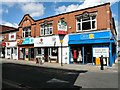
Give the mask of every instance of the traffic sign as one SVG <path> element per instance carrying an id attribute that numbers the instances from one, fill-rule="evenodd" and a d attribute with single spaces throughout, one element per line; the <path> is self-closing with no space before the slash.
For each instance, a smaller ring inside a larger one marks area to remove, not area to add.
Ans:
<path id="1" fill-rule="evenodd" d="M 60 43 L 63 43 L 63 40 L 60 40 Z"/>

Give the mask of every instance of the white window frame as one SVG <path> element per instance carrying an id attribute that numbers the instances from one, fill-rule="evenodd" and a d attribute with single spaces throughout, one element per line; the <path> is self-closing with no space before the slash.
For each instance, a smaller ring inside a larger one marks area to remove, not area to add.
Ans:
<path id="1" fill-rule="evenodd" d="M 40 36 L 44 36 L 44 35 L 52 35 L 53 34 L 53 24 L 52 23 L 48 23 L 45 27 L 43 24 L 40 24 Z M 50 33 L 50 29 L 52 30 L 52 33 Z M 41 33 L 41 31 L 43 30 L 43 33 Z M 51 27 L 50 24 L 52 24 Z M 43 26 L 42 25 L 43 25 Z M 42 26 L 42 27 L 41 26 Z M 47 32 L 48 31 L 48 32 Z"/>
<path id="2" fill-rule="evenodd" d="M 97 20 L 95 16 L 95 19 L 92 20 L 92 16 L 90 16 L 90 20 L 83 21 L 81 17 L 80 22 L 79 22 L 78 22 L 76 17 L 76 30 L 77 32 L 86 31 L 96 30 L 97 28 Z M 82 24 L 83 22 L 87 22 L 90 21 L 90 28 L 92 29 L 82 30 Z M 92 22 L 95 21 L 95 28 L 92 28 Z M 79 31 L 78 28 L 78 24 L 80 23 L 80 27 L 81 26 Z M 95 15 L 96 15 L 96 14 L 95 13 Z"/>
<path id="3" fill-rule="evenodd" d="M 52 57 L 54 57 L 52 54 L 53 50 L 53 46 L 52 48 L 49 48 L 48 55 Z M 58 53 L 58 48 L 57 47 L 56 46 L 55 50 L 56 48 Z M 58 55 L 57 54 L 57 56 L 58 56 Z"/>
<path id="4" fill-rule="evenodd" d="M 31 36 L 31 28 L 32 27 L 27 27 L 26 26 L 27 30 L 24 30 L 23 28 L 22 33 L 22 37 L 25 38 L 27 38 L 25 36 L 26 32 L 30 33 L 30 35 L 28 35 L 28 37 Z M 29 29 L 27 28 L 30 28 L 30 29 Z"/>
<path id="5" fill-rule="evenodd" d="M 44 35 L 44 26 L 42 26 L 43 24 L 40 25 L 40 34 L 42 36 Z M 43 30 L 43 33 L 41 33 L 42 30 Z M 42 26 L 42 27 L 41 27 Z"/>

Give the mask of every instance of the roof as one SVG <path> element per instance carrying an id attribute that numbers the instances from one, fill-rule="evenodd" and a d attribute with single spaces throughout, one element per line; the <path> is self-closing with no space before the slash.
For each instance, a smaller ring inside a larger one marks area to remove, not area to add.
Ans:
<path id="1" fill-rule="evenodd" d="M 29 14 L 25 14 L 22 19 L 18 25 L 19 27 L 22 22 L 24 18 L 24 17 L 28 16 L 29 17 L 34 21 L 35 21 Z"/>
<path id="2" fill-rule="evenodd" d="M 12 31 L 17 30 L 17 28 L 8 26 L 2 25 L 0 25 L 0 33 L 3 32 Z"/>
<path id="3" fill-rule="evenodd" d="M 36 20 L 35 21 L 43 20 L 46 19 L 58 16 L 66 14 L 72 13 L 84 10 L 97 7 L 103 6 L 108 4 L 109 5 L 110 5 L 109 1 L 108 3 L 106 3 L 94 6 L 89 7 L 82 9 L 73 11 L 60 14 L 48 17 Z M 28 15 L 28 14 L 27 13 L 27 15 Z M 29 14 L 29 16 L 30 16 L 30 15 Z"/>
<path id="4" fill-rule="evenodd" d="M 96 6 L 89 7 L 82 9 L 73 11 L 60 14 L 56 15 L 43 18 L 36 20 L 33 19 L 29 14 L 25 14 L 22 19 L 18 25 L 19 26 L 26 15 L 27 16 L 28 16 L 35 22 L 46 19 L 51 18 L 62 15 L 72 13 L 80 11 L 87 9 L 93 8 L 106 5 L 109 4 L 110 5 L 109 1 L 108 3 L 101 4 Z"/>

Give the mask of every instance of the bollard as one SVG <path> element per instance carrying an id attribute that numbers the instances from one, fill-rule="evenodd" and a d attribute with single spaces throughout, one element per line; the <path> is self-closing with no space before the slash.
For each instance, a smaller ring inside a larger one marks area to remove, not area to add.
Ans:
<path id="1" fill-rule="evenodd" d="M 101 55 L 100 62 L 101 66 L 101 70 L 104 70 L 103 63 L 103 55 Z"/>

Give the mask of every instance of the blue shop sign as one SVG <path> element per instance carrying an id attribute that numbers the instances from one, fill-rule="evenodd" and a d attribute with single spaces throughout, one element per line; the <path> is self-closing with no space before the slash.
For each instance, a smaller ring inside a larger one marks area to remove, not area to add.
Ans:
<path id="1" fill-rule="evenodd" d="M 22 44 L 33 44 L 33 40 L 34 42 L 33 38 L 25 38 Z"/>
<path id="2" fill-rule="evenodd" d="M 94 43 L 108 42 L 110 42 L 110 39 L 112 39 L 112 33 L 109 31 L 95 31 L 97 32 L 85 33 L 75 34 L 69 35 L 69 44 L 81 44 Z"/>
<path id="3" fill-rule="evenodd" d="M 111 32 L 109 31 L 105 31 L 103 32 L 94 32 L 82 34 L 77 34 L 69 35 L 69 40 L 76 40 L 74 41 L 78 40 L 82 40 L 93 39 L 98 39 L 107 38 L 111 38 L 112 36 Z"/>

